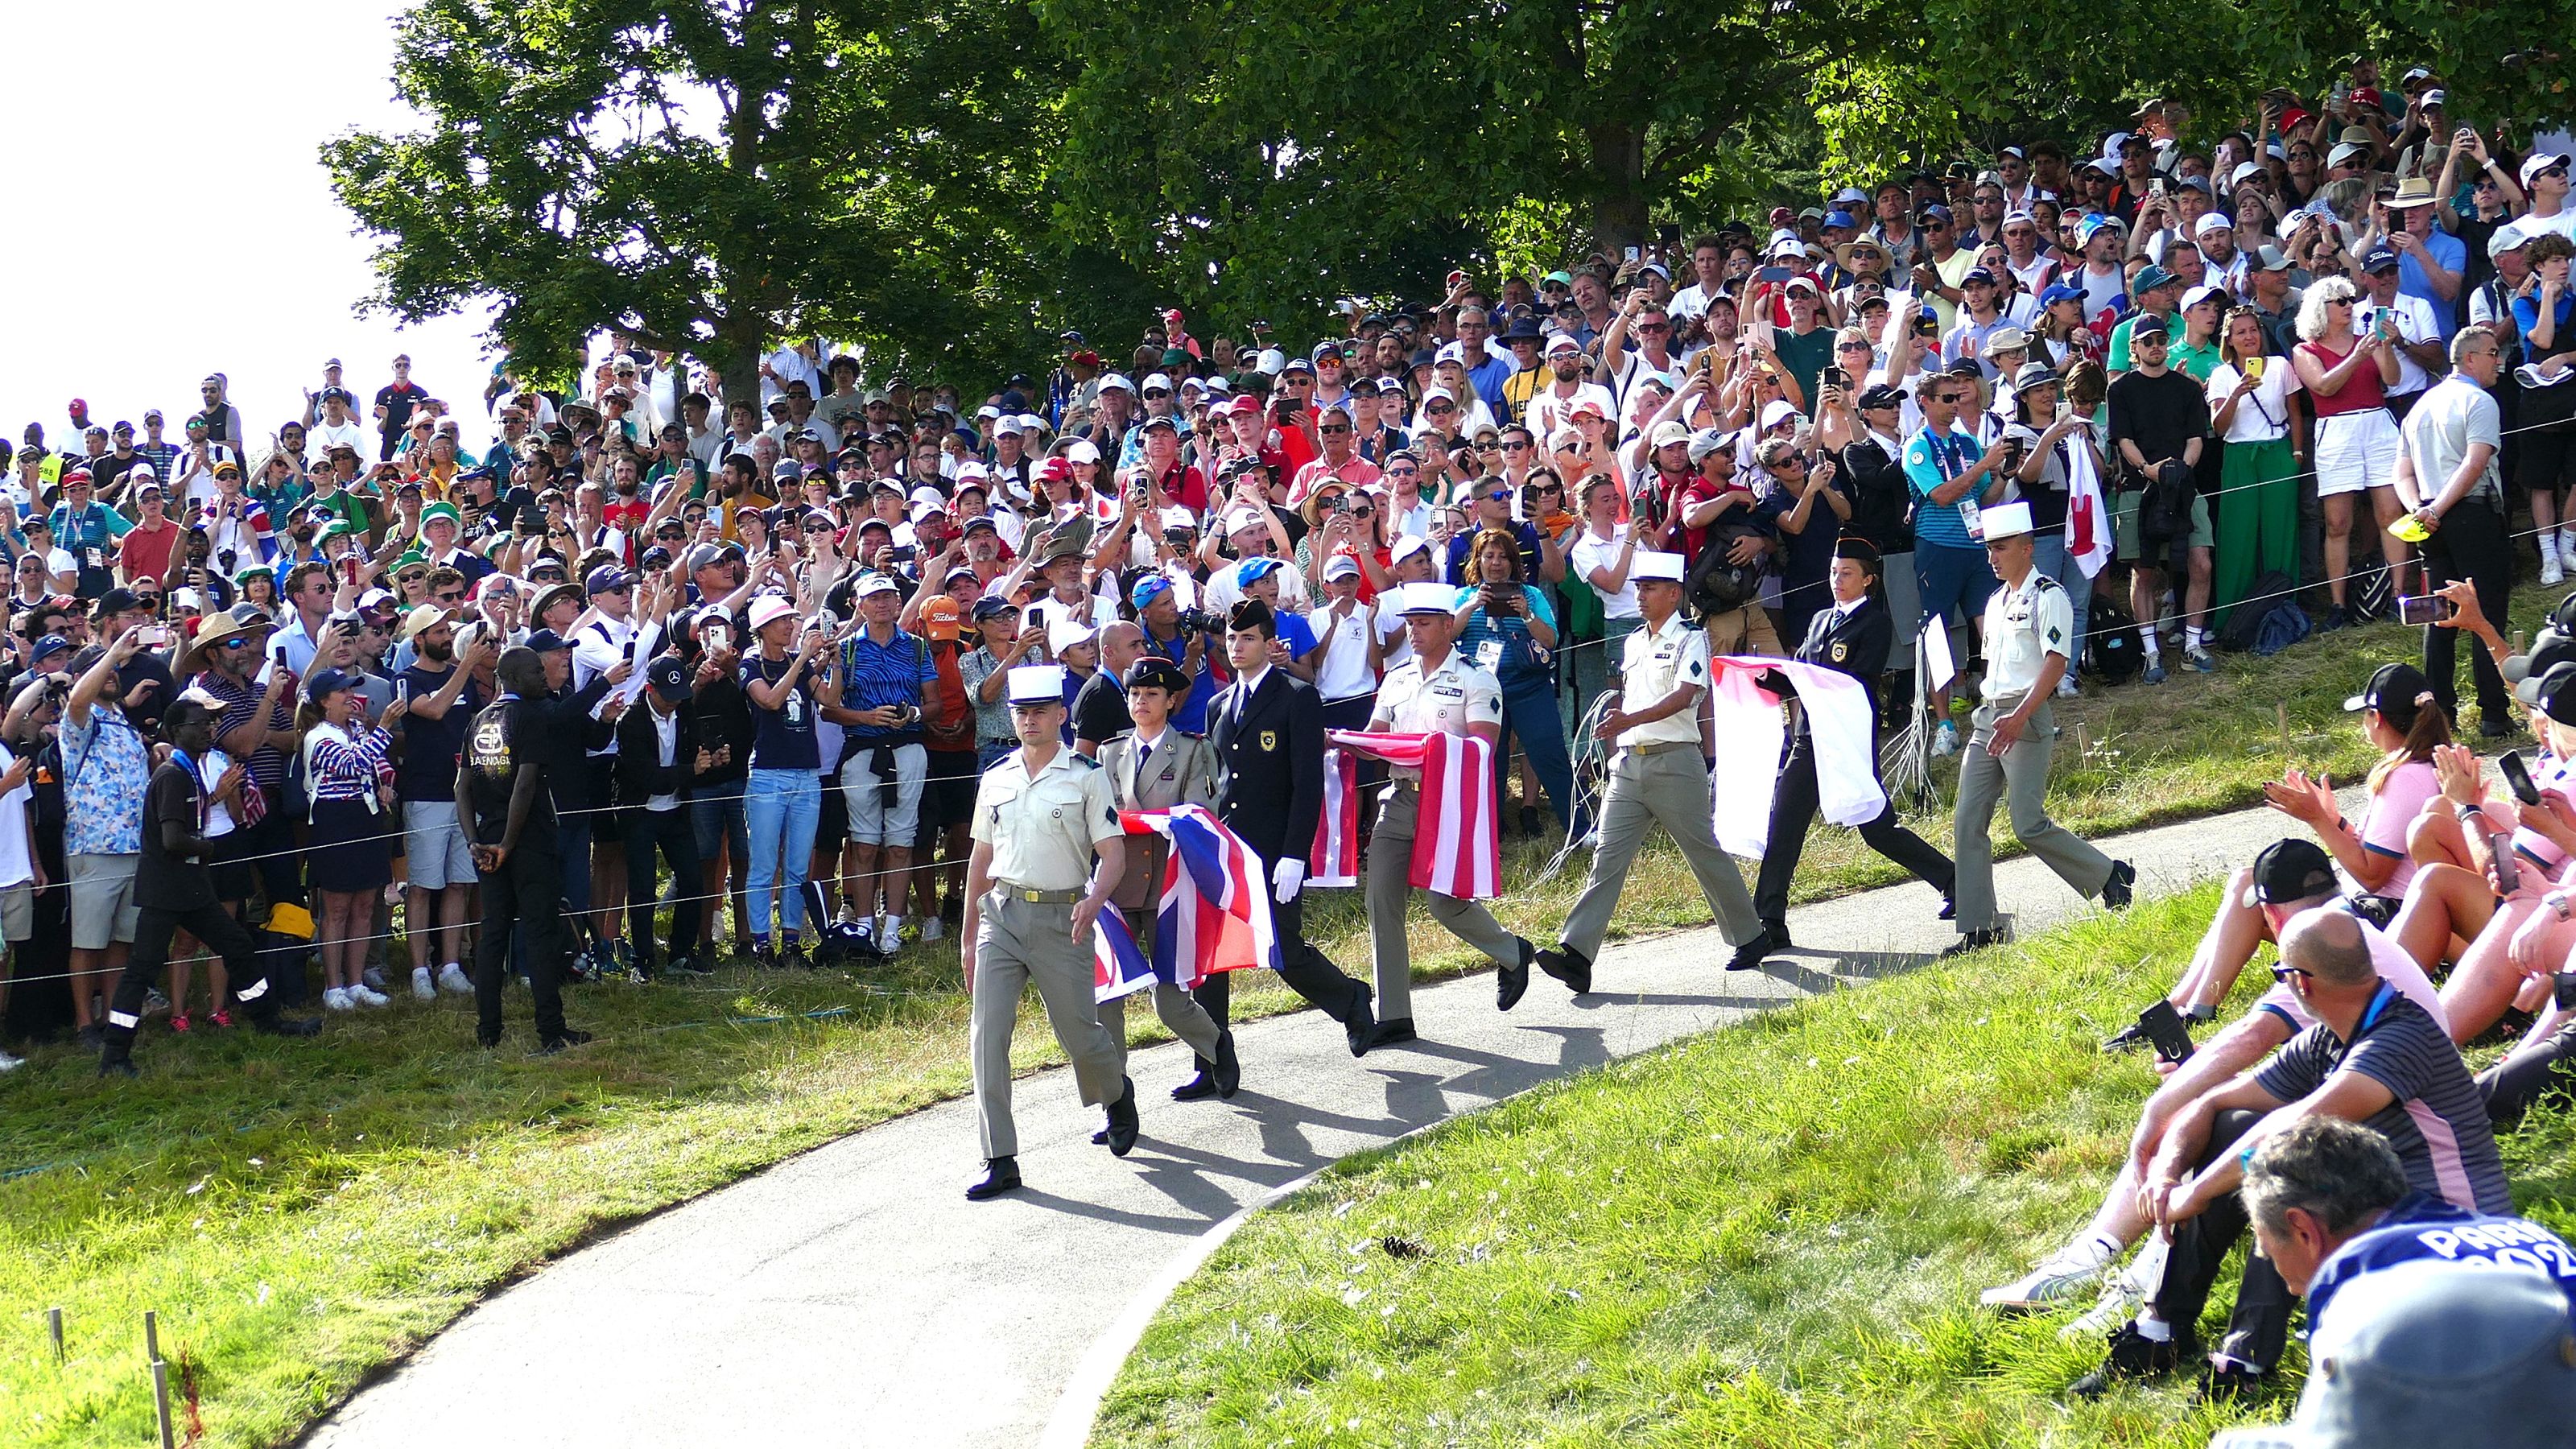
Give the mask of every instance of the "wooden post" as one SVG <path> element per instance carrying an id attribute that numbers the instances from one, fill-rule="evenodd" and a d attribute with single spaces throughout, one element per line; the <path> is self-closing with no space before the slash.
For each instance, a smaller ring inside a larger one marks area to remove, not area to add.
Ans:
<path id="1" fill-rule="evenodd" d="M 159 1429 L 161 1449 L 175 1449 L 174 1428 L 170 1410 L 167 1364 L 156 1357 L 152 1362 L 151 1367 Z"/>
<path id="2" fill-rule="evenodd" d="M 147 1362 L 160 1362 L 162 1357 L 159 1351 L 157 1341 L 157 1311 L 147 1309 L 143 1317 L 147 1343 Z"/>
<path id="3" fill-rule="evenodd" d="M 2286 763 L 2291 753 L 2289 726 L 2287 720 L 2285 702 L 2276 702 L 2276 721 L 2281 751 Z"/>

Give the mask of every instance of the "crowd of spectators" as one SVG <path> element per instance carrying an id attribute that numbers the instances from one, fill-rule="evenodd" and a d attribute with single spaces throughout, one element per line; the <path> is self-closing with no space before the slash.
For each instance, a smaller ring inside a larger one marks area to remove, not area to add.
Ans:
<path id="1" fill-rule="evenodd" d="M 2368 721 L 2393 761 L 2361 832 L 2304 798 L 2354 891 L 2386 897 L 2420 974 L 2472 942 L 2416 1052 L 2476 1034 L 2569 950 L 2546 879 L 2576 846 L 2563 796 L 2520 808 L 2520 829 L 2557 851 L 2507 882 L 2485 832 L 2452 821 L 2502 811 L 2427 742 L 2461 717 L 2452 641 L 2470 634 L 2479 728 L 2500 738 L 2542 718 L 2541 774 L 2560 779 L 2576 687 L 2513 699 L 2500 631 L 2517 567 L 2556 583 L 2575 562 L 2575 219 L 2565 150 L 2451 115 L 2439 79 L 2419 69 L 2387 88 L 2367 63 L 2313 97 L 2277 90 L 2241 121 L 2158 102 L 2106 137 L 2036 137 L 1687 237 L 1677 230 L 1536 275 L 1454 272 L 1437 301 L 1350 305 L 1324 339 L 1197 334 L 1176 310 L 1114 347 L 1067 332 L 1061 357 L 986 392 L 890 374 L 818 339 L 795 340 L 737 379 L 613 338 L 577 389 L 488 385 L 489 446 L 468 449 L 455 410 L 411 379 L 406 358 L 364 403 L 331 361 L 298 418 L 246 419 L 216 373 L 173 435 L 162 411 L 102 424 L 75 398 L 58 446 L 32 422 L 14 456 L 0 538 L 11 571 L 0 748 L 0 919 L 12 947 L 11 1037 L 99 1032 L 106 986 L 133 937 L 132 881 L 157 724 L 176 699 L 199 698 L 219 719 L 204 773 L 218 893 L 260 937 L 278 991 L 346 1012 L 466 990 L 477 872 L 454 803 L 462 741 L 509 645 L 543 655 L 549 689 L 594 723 L 546 743 L 580 974 L 630 978 L 888 956 L 955 927 L 977 774 L 1013 747 L 1004 676 L 1017 663 L 1062 663 L 1074 747 L 1090 755 L 1129 726 L 1120 681 L 1151 654 L 1193 681 L 1173 722 L 1195 732 L 1230 666 L 1211 638 L 1236 600 L 1260 597 L 1279 621 L 1272 661 L 1322 693 L 1331 723 L 1360 725 L 1406 634 L 1375 602 L 1405 582 L 1454 587 L 1461 649 L 1498 677 L 1519 831 L 1581 836 L 1583 720 L 1640 617 L 1630 567 L 1639 551 L 1680 552 L 1713 653 L 1784 653 L 1824 608 L 1838 538 L 1875 547 L 1900 621 L 1970 622 L 1995 584 L 1980 544 L 1980 508 L 2024 501 L 2084 645 L 2061 693 L 2214 669 L 2218 647 L 2261 649 L 2395 612 L 2426 627 L 2425 672 L 2378 688 Z M 226 981 L 177 966 L 161 1006 L 174 1033 L 229 1027 Z M 2229 895 L 2231 944 L 2274 934 L 2276 860 Z M 2259 1079 L 2275 1099 L 2333 1079 L 2336 1051 L 2318 1047 Z M 2338 1011 L 2281 1009 L 2290 1059 Z M 2320 933 L 2319 992 L 2353 952 L 2340 927 Z M 1932 749 L 1957 750 L 1946 689 L 1933 683 Z M 2177 994 L 2176 1012 L 2214 1008 L 2224 984 Z M 2408 912 L 2439 910 L 2448 931 L 2408 935 Z"/>

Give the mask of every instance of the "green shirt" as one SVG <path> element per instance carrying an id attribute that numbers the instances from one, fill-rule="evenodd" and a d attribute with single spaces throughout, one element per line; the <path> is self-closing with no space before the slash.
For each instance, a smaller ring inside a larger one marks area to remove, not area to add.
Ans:
<path id="1" fill-rule="evenodd" d="M 2205 384 L 2210 378 L 2221 359 L 2217 343 L 2190 344 L 2176 337 L 2169 342 L 2168 361 L 2170 366 Z"/>

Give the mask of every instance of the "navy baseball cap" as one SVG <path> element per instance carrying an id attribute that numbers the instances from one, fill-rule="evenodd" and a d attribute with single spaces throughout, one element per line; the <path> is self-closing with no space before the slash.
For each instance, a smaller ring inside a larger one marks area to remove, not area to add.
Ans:
<path id="1" fill-rule="evenodd" d="M 652 691 L 673 704 L 687 699 L 691 693 L 687 674 L 680 660 L 675 656 L 663 655 L 655 658 L 647 667 L 647 682 Z"/>
<path id="2" fill-rule="evenodd" d="M 602 565 L 590 571 L 585 580 L 585 593 L 591 595 L 629 587 L 630 582 L 624 571 L 612 565 Z"/>
<path id="3" fill-rule="evenodd" d="M 32 648 L 30 659 L 31 664 L 40 664 L 54 656 L 69 651 L 72 647 L 68 639 L 60 635 L 49 634 L 38 641 Z"/>
<path id="4" fill-rule="evenodd" d="M 552 629 L 538 629 L 529 635 L 525 642 L 525 647 L 542 654 L 571 648 L 570 643 Z"/>

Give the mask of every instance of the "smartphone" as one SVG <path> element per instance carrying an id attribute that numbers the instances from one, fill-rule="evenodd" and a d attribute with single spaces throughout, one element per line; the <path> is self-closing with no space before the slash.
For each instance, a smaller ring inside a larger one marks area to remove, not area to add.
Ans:
<path id="1" fill-rule="evenodd" d="M 2576 972 L 2554 972 L 2552 994 L 2555 1005 L 2562 1011 L 2576 1010 Z"/>
<path id="2" fill-rule="evenodd" d="M 1467 275 L 1462 269 L 1452 269 L 1445 278 L 1447 288 L 1454 290 L 1467 280 Z M 1634 255 L 1633 247 L 1631 251 L 1632 260 Z"/>
<path id="3" fill-rule="evenodd" d="M 1659 243 L 1667 247 L 1677 245 L 1680 240 L 1681 230 L 1678 224 L 1667 223 L 1660 226 L 1658 230 Z"/>
<path id="4" fill-rule="evenodd" d="M 2241 359 L 2239 365 L 2243 376 L 2248 380 L 2259 384 L 2264 374 L 2265 357 L 2261 355 L 2250 355 Z"/>
<path id="5" fill-rule="evenodd" d="M 2525 805 L 2538 806 L 2541 802 L 2540 794 L 2528 770 L 2527 764 L 2518 752 L 2507 752 L 2498 758 L 2498 766 L 2515 798 Z"/>
<path id="6" fill-rule="evenodd" d="M 2385 339 L 2395 341 L 2398 335 L 2393 312 L 2383 309 L 2374 315 L 2373 325 L 2379 336 Z"/>
<path id="7" fill-rule="evenodd" d="M 2490 836 L 2491 867 L 2499 894 L 2509 896 L 2519 888 L 2519 868 L 2510 832 L 2501 832 Z"/>
<path id="8" fill-rule="evenodd" d="M 172 641 L 172 631 L 167 625 L 146 625 L 137 631 L 137 642 L 142 648 L 153 649 L 169 647 Z"/>
<path id="9" fill-rule="evenodd" d="M 1822 385 L 1847 391 L 1851 388 L 1848 373 L 1837 364 L 1826 366 L 1821 375 Z"/>
<path id="10" fill-rule="evenodd" d="M 1795 274 L 1788 268 L 1776 266 L 1765 266 L 1753 273 L 1756 281 L 1775 284 L 1783 283 Z"/>
<path id="11" fill-rule="evenodd" d="M 1632 245 L 1624 248 L 1624 261 L 1633 264 L 1639 260 L 1641 253 L 1641 248 Z"/>
<path id="12" fill-rule="evenodd" d="M 709 652 L 721 651 L 729 647 L 729 624 L 722 622 L 711 622 L 701 626 L 699 633 L 702 646 Z"/>
<path id="13" fill-rule="evenodd" d="M 2151 181 L 2149 188 L 2149 193 L 2152 197 L 2161 198 L 2167 194 L 2166 182 L 2161 178 L 2156 178 Z"/>
<path id="14" fill-rule="evenodd" d="M 343 558 L 341 562 L 343 574 L 347 582 L 354 584 L 358 582 L 359 572 L 359 560 L 352 554 Z"/>
<path id="15" fill-rule="evenodd" d="M 2444 601 L 2437 596 L 2401 596 L 2397 601 L 2397 620 L 2402 626 L 2417 627 L 2435 624 L 2444 616 Z"/>
<path id="16" fill-rule="evenodd" d="M 2184 1019 L 2169 1001 L 2160 1000 L 2138 1015 L 2138 1023 L 2159 1058 L 2177 1066 L 2190 1058 L 2195 1050 Z"/>

